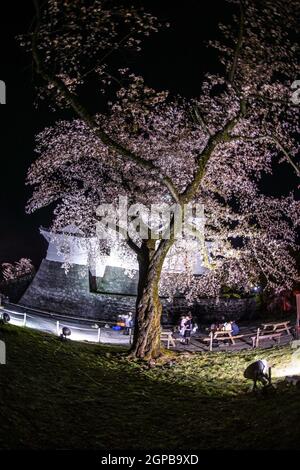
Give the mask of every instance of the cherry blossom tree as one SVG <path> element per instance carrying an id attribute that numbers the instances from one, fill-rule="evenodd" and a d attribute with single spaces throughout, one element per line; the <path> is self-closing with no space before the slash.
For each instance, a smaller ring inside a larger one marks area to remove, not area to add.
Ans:
<path id="1" fill-rule="evenodd" d="M 1 272 L 2 282 L 8 283 L 8 282 L 19 279 L 26 276 L 32 276 L 35 271 L 34 267 L 31 260 L 27 258 L 22 258 L 13 264 L 9 263 L 2 263 L 1 268 Z"/>
<path id="2" fill-rule="evenodd" d="M 297 38 L 299 5 L 297 1 L 256 1 L 230 2 L 235 14 L 230 25 L 220 25 L 223 39 L 209 43 L 219 52 L 220 74 L 207 74 L 197 97 L 189 100 L 153 90 L 146 85 L 142 79 L 123 69 L 111 71 L 110 57 L 121 47 L 139 48 L 139 37 L 156 30 L 158 23 L 154 17 L 133 9 L 125 9 L 99 1 L 92 2 L 88 8 L 83 1 L 49 0 L 41 11 L 37 6 L 36 26 L 29 38 L 22 39 L 25 46 L 31 49 L 37 71 L 42 80 L 41 97 L 51 94 L 54 104 L 71 108 L 76 115 L 74 120 L 58 122 L 55 126 L 44 130 L 37 138 L 39 157 L 29 171 L 28 182 L 36 188 L 27 208 L 30 212 L 58 200 L 54 226 L 58 228 L 75 221 L 87 234 L 94 230 L 97 219 L 96 207 L 103 203 L 114 203 L 121 194 L 134 204 L 161 203 L 183 205 L 200 202 L 205 207 L 205 238 L 195 229 L 191 240 L 178 240 L 175 214 L 170 219 L 170 236 L 144 237 L 139 232 L 124 239 L 123 248 L 129 257 L 135 255 L 139 268 L 139 278 L 134 341 L 131 352 L 133 357 L 150 358 L 160 354 L 160 325 L 162 308 L 159 297 L 159 289 L 172 295 L 179 289 L 184 290 L 190 303 L 201 294 L 216 296 L 223 284 L 248 290 L 262 278 L 266 288 L 275 289 L 288 288 L 298 276 L 292 252 L 296 249 L 296 231 L 299 221 L 299 205 L 292 192 L 279 198 L 268 196 L 264 190 L 262 177 L 267 173 L 270 178 L 275 164 L 287 164 L 299 176 L 297 137 L 299 133 L 299 108 L 291 100 L 291 86 L 297 74 Z M 104 112 L 90 113 L 81 89 L 86 83 L 94 84 L 96 97 L 100 87 L 104 91 L 111 79 L 121 81 L 120 87 Z M 201 250 L 207 269 L 201 277 L 192 276 L 191 257 L 185 256 L 186 270 L 175 276 L 164 270 L 166 258 L 183 256 L 194 246 Z M 207 240 L 213 245 L 212 255 L 208 256 L 206 247 Z M 123 226 L 116 228 L 122 234 Z"/>

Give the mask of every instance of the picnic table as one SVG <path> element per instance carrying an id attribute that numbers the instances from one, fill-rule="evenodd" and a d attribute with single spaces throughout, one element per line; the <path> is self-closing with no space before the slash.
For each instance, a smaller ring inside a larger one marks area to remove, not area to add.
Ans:
<path id="1" fill-rule="evenodd" d="M 238 335 L 232 336 L 232 331 L 226 330 L 218 330 L 214 331 L 211 331 L 209 337 L 203 338 L 203 341 L 208 342 L 209 342 L 209 348 L 211 352 L 212 350 L 214 340 L 215 341 L 219 342 L 220 341 L 229 341 L 234 345 L 236 344 L 234 340 L 238 338 L 242 335 Z"/>
<path id="2" fill-rule="evenodd" d="M 161 341 L 167 341 L 167 349 L 171 348 L 170 347 L 170 345 L 174 347 L 176 346 L 175 339 L 174 339 L 172 331 L 162 331 L 161 334 Z"/>
<path id="3" fill-rule="evenodd" d="M 290 336 L 292 336 L 291 331 L 290 321 L 280 321 L 282 322 L 278 322 L 264 323 L 262 325 L 262 334 L 268 334 L 285 332 Z"/>
<path id="4" fill-rule="evenodd" d="M 279 345 L 282 334 L 282 329 L 281 331 L 277 330 L 265 329 L 262 330 L 258 327 L 256 335 L 251 337 L 252 341 L 252 347 L 255 348 L 259 346 L 259 342 L 263 340 L 275 340 Z"/>

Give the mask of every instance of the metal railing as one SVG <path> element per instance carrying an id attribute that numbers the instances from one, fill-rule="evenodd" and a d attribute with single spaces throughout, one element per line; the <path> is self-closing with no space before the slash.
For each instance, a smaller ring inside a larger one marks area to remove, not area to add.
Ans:
<path id="1" fill-rule="evenodd" d="M 116 332 L 109 328 L 99 326 L 98 322 L 107 325 L 115 325 L 115 322 L 96 321 L 73 317 L 60 316 L 58 320 L 56 314 L 41 312 L 29 308 L 28 310 L 34 311 L 34 313 L 28 313 L 27 311 L 19 312 L 4 305 L 3 312 L 7 312 L 10 316 L 10 323 L 16 326 L 26 327 L 61 336 L 63 327 L 68 327 L 71 331 L 70 339 L 80 341 L 85 341 L 95 343 L 127 345 L 132 344 L 132 328 L 129 328 L 129 336 L 125 335 L 121 332 Z M 78 322 L 87 323 L 93 323 L 93 325 L 89 327 L 78 325 Z"/>

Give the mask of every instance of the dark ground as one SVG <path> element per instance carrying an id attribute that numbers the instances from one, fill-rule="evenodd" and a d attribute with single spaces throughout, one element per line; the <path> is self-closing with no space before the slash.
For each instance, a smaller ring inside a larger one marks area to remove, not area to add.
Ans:
<path id="1" fill-rule="evenodd" d="M 300 390 L 296 387 L 280 386 L 269 395 L 248 393 L 250 384 L 243 377 L 244 368 L 255 359 L 265 357 L 275 369 L 289 363 L 292 351 L 288 346 L 261 351 L 231 352 L 178 355 L 170 352 L 168 357 L 177 360 L 174 367 L 160 365 L 151 370 L 138 363 L 129 363 L 121 349 L 73 342 L 62 343 L 55 337 L 7 325 L 0 328 L 0 338 L 5 341 L 7 349 L 7 365 L 0 365 L 0 449 L 7 449 L 166 449 L 291 449 L 298 449 L 300 440 Z"/>

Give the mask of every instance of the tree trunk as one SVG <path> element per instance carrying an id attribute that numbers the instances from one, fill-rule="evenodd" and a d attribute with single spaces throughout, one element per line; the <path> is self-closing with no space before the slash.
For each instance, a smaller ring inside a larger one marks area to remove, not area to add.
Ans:
<path id="1" fill-rule="evenodd" d="M 161 321 L 162 307 L 159 296 L 159 283 L 161 271 L 166 254 L 165 249 L 159 253 L 155 251 L 155 240 L 148 240 L 143 242 L 141 253 L 138 257 L 139 267 L 139 277 L 134 334 L 133 344 L 130 352 L 130 356 L 136 358 L 141 358 L 147 360 L 159 357 L 160 353 L 160 343 Z"/>

